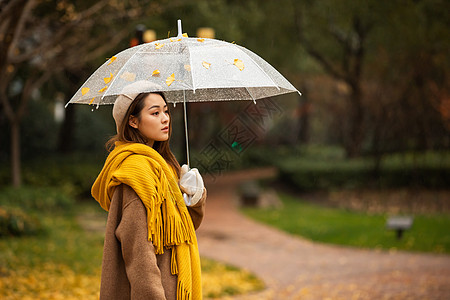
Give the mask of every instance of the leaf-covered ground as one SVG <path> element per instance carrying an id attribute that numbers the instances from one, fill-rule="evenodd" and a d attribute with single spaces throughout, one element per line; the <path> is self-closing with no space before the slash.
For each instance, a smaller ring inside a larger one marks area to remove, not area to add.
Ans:
<path id="1" fill-rule="evenodd" d="M 103 232 L 99 230 L 104 219 L 100 211 L 87 208 L 81 215 L 53 214 L 43 214 L 43 223 L 47 233 L 36 236 L 18 237 L 0 237 L 0 299 L 10 300 L 15 299 L 25 300 L 30 299 L 98 299 L 99 294 L 103 240 Z M 240 294 L 262 289 L 264 284 L 249 272 L 229 266 L 213 260 L 202 258 L 203 293 L 206 298 L 219 298 L 223 296 Z M 78 225 L 82 222 L 83 226 Z"/>

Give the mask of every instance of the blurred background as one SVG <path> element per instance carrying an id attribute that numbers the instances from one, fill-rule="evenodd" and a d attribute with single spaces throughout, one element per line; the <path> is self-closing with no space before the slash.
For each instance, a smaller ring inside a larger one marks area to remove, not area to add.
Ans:
<path id="1" fill-rule="evenodd" d="M 183 20 L 183 29 L 190 37 L 197 36 L 234 42 L 255 52 L 282 73 L 303 95 L 291 94 L 259 101 L 256 105 L 250 102 L 210 103 L 188 103 L 188 117 L 192 165 L 214 181 L 227 172 L 264 167 L 276 168 L 277 177 L 259 184 L 261 188 L 274 187 L 305 201 L 331 207 L 348 209 L 363 214 L 398 214 L 423 215 L 439 220 L 438 228 L 448 223 L 450 207 L 450 45 L 449 2 L 442 0 L 391 1 L 227 0 L 86 1 L 52 0 L 2 0 L 0 4 L 0 213 L 1 237 L 32 234 L 53 226 L 50 218 L 39 213 L 72 209 L 90 201 L 90 188 L 106 157 L 105 142 L 116 132 L 109 105 L 96 108 L 80 105 L 64 106 L 87 78 L 110 57 L 126 48 L 176 35 L 177 18 Z M 172 149 L 181 164 L 186 162 L 182 106 L 170 107 L 173 117 Z M 450 252 L 449 234 L 444 232 L 418 251 Z M 8 273 L 13 265 L 29 266 L 33 258 L 28 263 L 20 262 L 9 252 L 9 261 L 0 263 L 0 271 Z M 3 242 L 10 247 L 17 246 L 18 241 L 4 238 Z M 413 245 L 406 243 L 396 247 L 415 250 Z"/>

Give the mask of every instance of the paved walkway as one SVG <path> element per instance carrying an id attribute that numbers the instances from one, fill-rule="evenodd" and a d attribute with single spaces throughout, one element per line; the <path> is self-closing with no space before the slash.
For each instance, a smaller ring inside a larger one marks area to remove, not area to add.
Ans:
<path id="1" fill-rule="evenodd" d="M 249 270 L 266 282 L 267 289 L 255 295 L 240 296 L 232 299 L 446 299 L 450 299 L 450 255 L 419 254 L 355 249 L 314 243 L 301 238 L 295 237 L 248 219 L 237 211 L 236 185 L 246 180 L 274 176 L 274 170 L 266 169 L 233 173 L 217 177 L 215 181 L 207 180 L 208 195 L 206 216 L 198 232 L 199 247 L 201 255 L 231 264 Z"/>

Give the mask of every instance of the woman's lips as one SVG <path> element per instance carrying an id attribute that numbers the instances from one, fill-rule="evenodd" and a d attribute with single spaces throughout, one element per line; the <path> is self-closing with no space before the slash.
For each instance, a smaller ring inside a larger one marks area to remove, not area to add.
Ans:
<path id="1" fill-rule="evenodd" d="M 168 132 L 169 128 L 168 126 L 165 127 L 161 130 L 164 132 Z"/>

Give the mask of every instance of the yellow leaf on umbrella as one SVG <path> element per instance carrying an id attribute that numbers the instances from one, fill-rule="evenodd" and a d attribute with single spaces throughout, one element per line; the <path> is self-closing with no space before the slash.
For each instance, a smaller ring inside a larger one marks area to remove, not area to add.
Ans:
<path id="1" fill-rule="evenodd" d="M 199 42 L 203 42 L 206 40 L 203 38 L 198 38 L 197 41 Z"/>
<path id="2" fill-rule="evenodd" d="M 107 91 L 105 90 L 109 87 L 107 86 L 105 86 L 105 87 L 99 90 L 98 92 L 101 93 L 105 91 Z"/>
<path id="3" fill-rule="evenodd" d="M 210 69 L 208 68 L 212 65 L 211 64 L 204 61 L 202 63 L 203 67 L 205 67 L 206 69 Z"/>
<path id="4" fill-rule="evenodd" d="M 109 59 L 109 63 L 106 65 L 109 65 L 117 59 L 117 57 L 113 56 Z"/>
<path id="5" fill-rule="evenodd" d="M 187 33 L 183 33 L 182 36 L 188 38 L 188 34 Z"/>
<path id="6" fill-rule="evenodd" d="M 189 65 L 184 65 L 184 69 L 189 72 L 191 71 L 191 66 Z"/>
<path id="7" fill-rule="evenodd" d="M 161 49 L 164 45 L 164 43 L 155 43 L 155 49 Z"/>
<path id="8" fill-rule="evenodd" d="M 167 86 L 170 86 L 175 80 L 175 75 L 173 74 L 169 76 L 166 80 L 166 82 Z"/>
<path id="9" fill-rule="evenodd" d="M 105 84 L 108 84 L 111 80 L 113 78 L 113 74 L 111 73 L 110 73 L 110 77 L 105 77 L 104 80 Z"/>
<path id="10" fill-rule="evenodd" d="M 159 76 L 160 72 L 158 69 L 156 69 L 152 72 L 152 76 Z"/>
<path id="11" fill-rule="evenodd" d="M 239 68 L 240 71 L 244 70 L 244 63 L 239 59 L 235 59 L 234 61 L 234 65 Z"/>
<path id="12" fill-rule="evenodd" d="M 131 73 L 131 72 L 126 71 L 119 77 L 127 81 L 131 82 L 135 81 L 136 77 L 136 74 L 135 73 Z"/>
<path id="13" fill-rule="evenodd" d="M 95 98 L 95 97 L 91 99 L 89 103 L 90 106 L 93 102 Z"/>
<path id="14" fill-rule="evenodd" d="M 84 89 L 83 87 L 81 91 L 82 95 L 84 95 L 89 92 L 90 88 L 84 87 Z"/>

